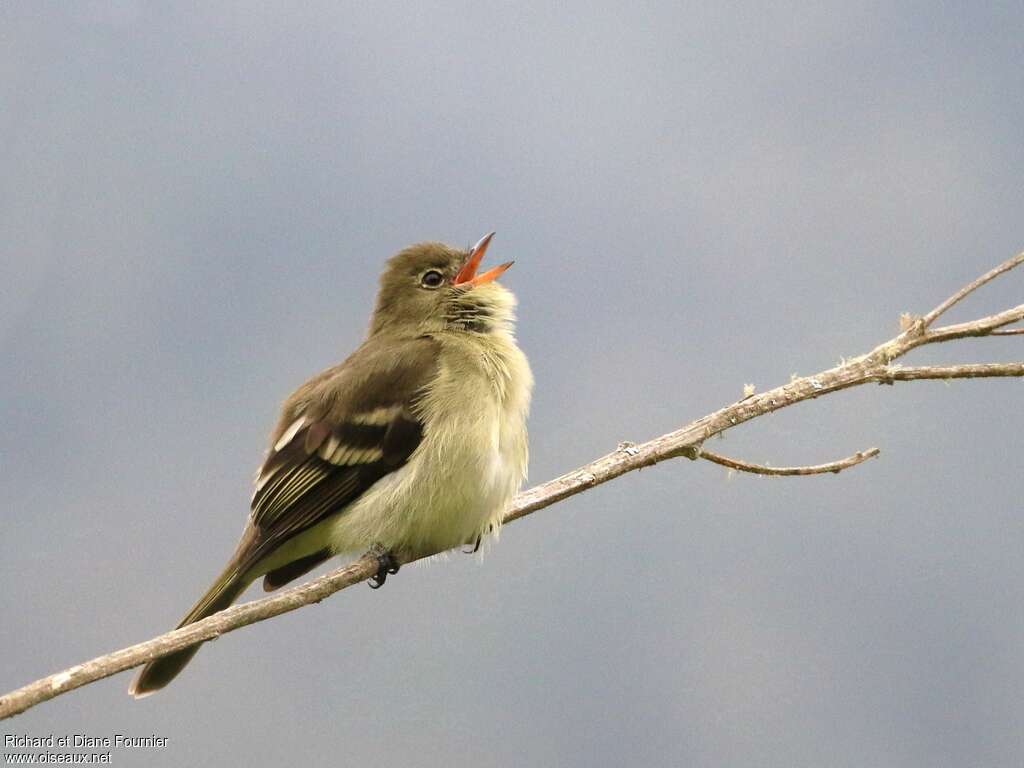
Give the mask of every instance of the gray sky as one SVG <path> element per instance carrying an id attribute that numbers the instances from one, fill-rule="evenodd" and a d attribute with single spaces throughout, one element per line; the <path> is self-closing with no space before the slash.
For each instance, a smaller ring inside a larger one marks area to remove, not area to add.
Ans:
<path id="1" fill-rule="evenodd" d="M 1024 246 L 1024 53 L 1020 4 L 853 3 L 779 4 L 450 4 L 28 2 L 0 4 L 0 479 L 3 513 L 0 684 L 3 690 L 170 628 L 223 565 L 246 518 L 251 478 L 281 400 L 307 376 L 345 356 L 363 336 L 381 262 L 398 248 L 424 238 L 467 244 L 494 228 L 493 259 L 517 261 L 503 281 L 520 296 L 519 336 L 537 378 L 531 425 L 531 480 L 541 482 L 631 440 L 660 434 L 737 398 L 748 381 L 764 389 L 862 352 L 896 332 L 900 311 L 923 311 Z M 164 735 L 162 751 L 114 752 L 114 765 L 280 764 L 298 754 L 312 764 L 515 765 L 1000 766 L 1024 763 L 1024 511 L 1022 381 L 863 387 L 743 425 L 715 448 L 756 462 L 818 463 L 878 444 L 882 457 L 843 475 L 766 481 L 683 460 L 627 477 L 510 526 L 483 562 L 464 556 L 406 569 L 378 593 L 363 588 L 211 643 L 168 691 L 138 703 L 126 696 L 127 674 L 63 696 L 3 725 L 2 734 Z M 1021 337 L 972 341 L 910 357 L 913 362 L 1022 359 Z M 1009 275 L 950 314 L 962 320 L 1021 302 L 1024 274 Z"/>

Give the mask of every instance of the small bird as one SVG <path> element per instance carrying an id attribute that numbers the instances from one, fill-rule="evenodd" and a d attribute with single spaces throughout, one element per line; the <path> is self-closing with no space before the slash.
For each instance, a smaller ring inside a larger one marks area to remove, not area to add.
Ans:
<path id="1" fill-rule="evenodd" d="M 319 373 L 300 386 L 285 402 L 257 477 L 249 517 L 239 543 L 223 572 L 177 626 L 185 626 L 227 608 L 260 576 L 267 592 L 293 581 L 337 554 L 372 551 L 381 565 L 371 586 L 380 586 L 401 558 L 410 559 L 465 545 L 478 548 L 483 535 L 498 528 L 510 501 L 525 478 L 528 457 L 526 421 L 533 381 L 529 365 L 514 338 L 515 296 L 495 281 L 513 262 L 476 274 L 494 232 L 466 251 L 433 241 L 406 247 L 386 263 L 366 340 L 342 363 Z M 137 699 L 163 688 L 184 668 L 200 647 L 195 645 L 146 664 L 128 689 Z"/>

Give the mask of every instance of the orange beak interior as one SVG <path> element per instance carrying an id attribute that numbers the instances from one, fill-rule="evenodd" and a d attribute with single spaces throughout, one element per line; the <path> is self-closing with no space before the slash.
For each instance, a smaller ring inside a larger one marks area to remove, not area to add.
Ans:
<path id="1" fill-rule="evenodd" d="M 499 265 L 479 275 L 476 273 L 489 244 L 495 233 L 491 232 L 483 237 L 471 250 L 469 258 L 453 279 L 453 285 L 477 286 L 494 280 L 510 267 L 514 262 L 507 262 Z"/>

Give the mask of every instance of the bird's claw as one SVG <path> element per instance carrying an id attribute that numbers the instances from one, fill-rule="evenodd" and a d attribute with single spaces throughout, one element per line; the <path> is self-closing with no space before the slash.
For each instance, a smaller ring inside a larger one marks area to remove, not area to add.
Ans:
<path id="1" fill-rule="evenodd" d="M 401 567 L 390 551 L 379 545 L 374 545 L 371 549 L 369 553 L 376 558 L 379 566 L 377 572 L 369 579 L 368 583 L 371 589 L 378 589 L 385 584 L 387 576 L 397 574 Z"/>

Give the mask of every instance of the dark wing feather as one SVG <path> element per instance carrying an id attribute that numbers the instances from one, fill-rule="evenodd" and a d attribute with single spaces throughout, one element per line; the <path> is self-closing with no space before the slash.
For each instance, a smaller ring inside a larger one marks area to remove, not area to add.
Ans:
<path id="1" fill-rule="evenodd" d="M 308 382 L 290 398 L 274 436 L 275 442 L 259 472 L 250 521 L 256 535 L 244 558 L 250 567 L 289 539 L 350 504 L 381 478 L 404 465 L 423 439 L 423 426 L 417 414 L 417 401 L 437 370 L 435 341 L 424 337 L 387 349 L 368 341 L 345 363 Z"/>
<path id="2" fill-rule="evenodd" d="M 264 576 L 263 587 L 265 591 L 273 591 L 297 578 L 304 575 L 332 557 L 333 553 L 328 549 L 324 549 L 294 561 L 286 565 L 270 571 Z"/>

